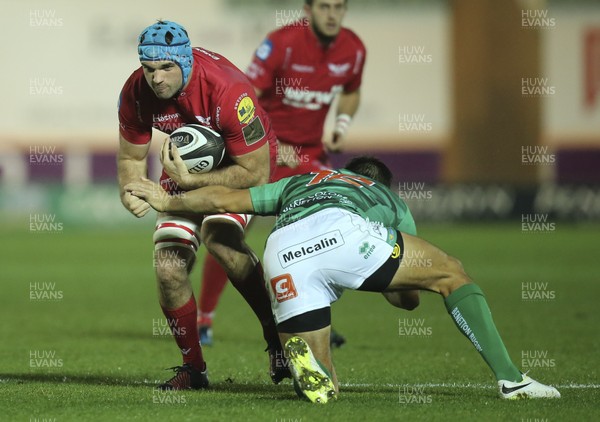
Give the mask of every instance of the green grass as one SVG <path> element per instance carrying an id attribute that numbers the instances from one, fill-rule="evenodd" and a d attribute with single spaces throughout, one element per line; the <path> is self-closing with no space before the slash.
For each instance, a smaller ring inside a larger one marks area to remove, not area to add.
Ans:
<path id="1" fill-rule="evenodd" d="M 440 297 L 424 293 L 420 307 L 411 313 L 390 307 L 379 294 L 348 292 L 333 307 L 333 325 L 347 337 L 348 344 L 333 353 L 342 389 L 339 401 L 321 407 L 297 399 L 290 384 L 271 385 L 267 375 L 267 359 L 258 324 L 233 287 L 227 286 L 214 325 L 216 345 L 205 350 L 212 387 L 209 391 L 158 394 L 152 387 L 170 376 L 164 369 L 179 363 L 178 351 L 169 336 L 153 336 L 153 321 L 163 318 L 157 303 L 152 264 L 151 221 L 146 230 L 82 230 L 66 226 L 60 234 L 35 234 L 4 226 L 0 245 L 2 290 L 0 296 L 0 420 L 93 420 L 312 421 L 399 420 L 456 421 L 598 420 L 600 395 L 597 367 L 600 336 L 597 300 L 600 295 L 600 260 L 597 253 L 598 226 L 558 224 L 554 233 L 521 234 L 519 222 L 496 225 L 421 225 L 420 234 L 462 261 L 468 273 L 485 291 L 496 322 L 515 363 L 520 366 L 522 352 L 542 352 L 554 367 L 532 368 L 530 375 L 545 383 L 561 386 L 562 399 L 555 401 L 505 402 L 497 399 L 493 375 L 468 341 L 459 334 L 446 312 Z M 554 292 L 554 300 L 523 302 L 522 283 L 548 283 L 546 290 Z M 55 283 L 54 292 L 63 292 L 59 300 L 30 300 L 30 283 Z M 399 320 L 422 321 L 431 335 L 399 336 Z M 31 367 L 30 352 L 54 353 L 54 363 L 60 367 Z M 267 230 L 257 226 L 248 240 L 260 252 Z M 199 268 L 192 275 L 196 291 L 199 283 Z M 571 384 L 592 385 L 596 388 L 571 388 Z M 426 403 L 405 403 L 412 398 Z M 439 386 L 455 382 L 459 387 Z"/>

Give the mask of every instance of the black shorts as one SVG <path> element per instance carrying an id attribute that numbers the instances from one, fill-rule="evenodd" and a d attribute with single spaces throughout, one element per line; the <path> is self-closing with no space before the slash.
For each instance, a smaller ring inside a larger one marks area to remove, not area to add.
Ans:
<path id="1" fill-rule="evenodd" d="M 277 325 L 277 331 L 284 333 L 299 333 L 319 330 L 331 324 L 331 316 L 330 307 L 325 307 L 300 314 L 282 322 Z"/>

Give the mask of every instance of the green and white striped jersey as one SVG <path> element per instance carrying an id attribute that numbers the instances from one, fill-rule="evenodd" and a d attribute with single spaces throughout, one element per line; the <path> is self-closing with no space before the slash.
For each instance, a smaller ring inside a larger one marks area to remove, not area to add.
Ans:
<path id="1" fill-rule="evenodd" d="M 334 207 L 341 208 L 359 215 L 368 220 L 412 235 L 416 235 L 416 226 L 409 208 L 401 198 L 384 185 L 371 179 L 354 173 L 345 169 L 338 170 L 328 170 L 285 178 L 277 182 L 250 188 L 250 193 L 255 213 L 261 215 L 277 215 L 276 224 L 274 230 L 278 229 L 324 209 Z"/>

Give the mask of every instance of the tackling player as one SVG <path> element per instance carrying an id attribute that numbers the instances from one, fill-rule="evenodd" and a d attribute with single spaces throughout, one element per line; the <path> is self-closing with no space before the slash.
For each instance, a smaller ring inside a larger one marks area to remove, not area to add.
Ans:
<path id="1" fill-rule="evenodd" d="M 338 394 L 338 384 L 329 346 L 330 304 L 338 299 L 345 289 L 382 292 L 393 305 L 410 310 L 419 304 L 417 289 L 441 294 L 447 310 L 457 327 L 473 345 L 488 365 L 497 379 L 500 396 L 505 399 L 526 398 L 558 398 L 561 394 L 554 388 L 540 383 L 521 373 L 511 360 L 493 321 L 489 307 L 481 289 L 469 279 L 459 261 L 417 236 L 414 221 L 407 204 L 389 189 L 392 176 L 388 168 L 378 160 L 366 156 L 349 161 L 345 169 L 322 171 L 283 179 L 277 182 L 248 189 L 235 189 L 213 186 L 169 197 L 152 182 L 145 180 L 125 186 L 130 193 L 147 201 L 159 211 L 214 212 L 248 212 L 260 215 L 277 215 L 276 224 L 268 239 L 264 255 L 265 276 L 280 336 L 290 359 L 295 383 L 310 401 L 324 403 Z M 400 265 L 405 257 L 418 256 L 428 262 L 427 266 Z"/>
<path id="2" fill-rule="evenodd" d="M 168 134 L 185 124 L 202 124 L 222 134 L 231 163 L 205 174 L 190 174 L 185 166 L 177 166 L 171 161 L 163 161 L 164 170 L 160 182 L 163 189 L 170 193 L 216 184 L 239 189 L 268 183 L 275 163 L 276 141 L 267 115 L 259 105 L 252 87 L 245 75 L 223 56 L 201 48 L 192 48 L 186 30 L 179 24 L 168 21 L 159 21 L 143 30 L 139 38 L 138 52 L 141 65 L 126 81 L 120 95 L 119 104 L 120 145 L 118 156 L 118 174 L 122 204 L 137 217 L 143 217 L 150 208 L 145 202 L 133 196 L 124 189 L 125 184 L 147 175 L 147 160 L 153 128 Z M 224 268 L 229 278 L 251 307 L 261 323 L 269 354 L 271 379 L 276 383 L 290 374 L 288 369 L 276 361 L 282 352 L 263 279 L 262 267 L 255 255 L 244 242 L 244 229 L 251 216 L 243 214 L 223 214 L 206 217 L 196 214 L 159 213 L 153 238 L 155 246 L 154 259 L 160 305 L 172 331 L 183 358 L 183 365 L 175 367 L 176 375 L 160 387 L 164 389 L 206 388 L 209 384 L 196 324 L 197 308 L 188 276 L 201 240 Z"/>
<path id="3" fill-rule="evenodd" d="M 304 10 L 306 18 L 294 22 L 270 33 L 258 48 L 246 73 L 255 88 L 260 103 L 268 113 L 279 142 L 277 165 L 273 180 L 298 174 L 321 170 L 330 166 L 325 150 L 336 151 L 342 147 L 346 131 L 360 103 L 360 89 L 366 50 L 360 38 L 351 30 L 341 26 L 347 9 L 347 0 L 305 0 Z M 220 295 L 227 281 L 226 275 L 212 256 L 207 256 L 203 268 L 203 278 L 199 300 L 199 313 L 198 323 L 203 341 L 212 343 L 212 318 Z M 325 137 L 325 146 L 322 141 L 326 117 L 333 101 L 338 96 L 334 133 Z M 342 345 L 345 339 L 332 331 L 332 344 Z"/>

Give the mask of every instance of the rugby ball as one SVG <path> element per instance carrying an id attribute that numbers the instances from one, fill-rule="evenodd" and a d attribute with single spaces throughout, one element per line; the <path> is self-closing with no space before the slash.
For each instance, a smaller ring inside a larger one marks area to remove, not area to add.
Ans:
<path id="1" fill-rule="evenodd" d="M 196 124 L 188 124 L 177 129 L 170 134 L 170 140 L 171 144 L 177 147 L 179 153 L 190 173 L 205 173 L 214 169 L 220 164 L 224 157 L 225 153 L 225 144 L 221 135 L 208 127 Z"/>

